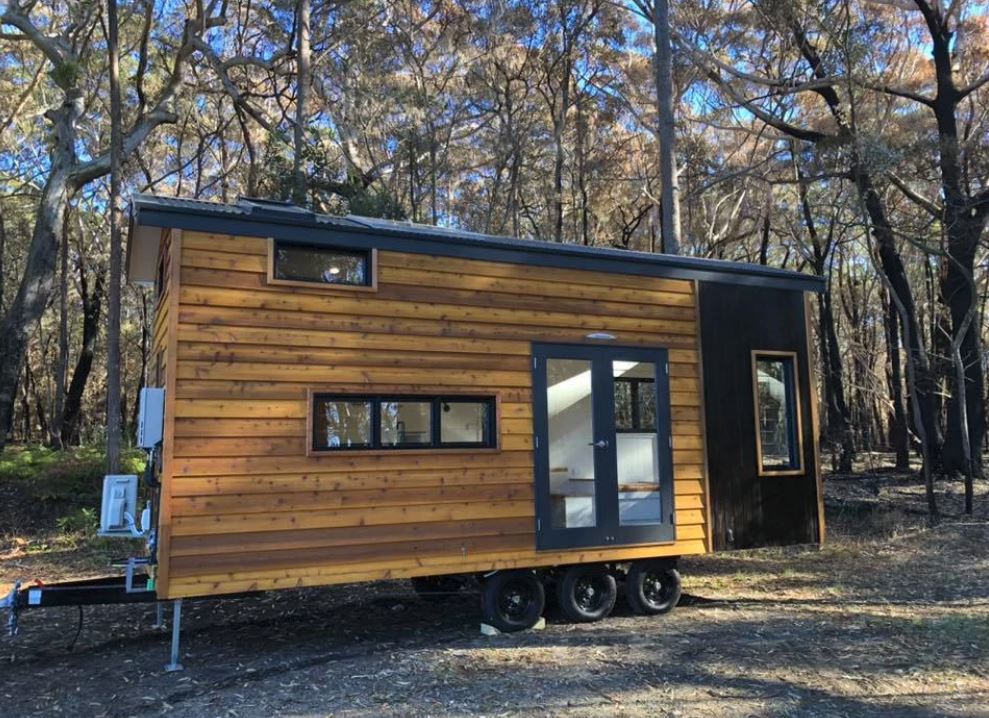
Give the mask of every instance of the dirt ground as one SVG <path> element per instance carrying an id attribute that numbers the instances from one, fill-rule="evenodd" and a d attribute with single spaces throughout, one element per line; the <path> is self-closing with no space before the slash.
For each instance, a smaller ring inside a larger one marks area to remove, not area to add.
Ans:
<path id="1" fill-rule="evenodd" d="M 0 637 L 0 715 L 141 716 L 498 716 L 561 715 L 584 716 L 989 716 L 989 484 L 979 484 L 976 517 L 963 516 L 956 486 L 942 487 L 946 518 L 936 529 L 925 528 L 920 487 L 914 478 L 875 472 L 828 480 L 829 543 L 824 547 L 740 552 L 682 561 L 686 596 L 673 615 L 655 618 L 632 617 L 621 600 L 612 617 L 593 625 L 569 625 L 550 610 L 545 630 L 489 637 L 479 635 L 476 596 L 463 595 L 440 603 L 422 601 L 401 582 L 266 594 L 236 600 L 188 602 L 184 614 L 183 673 L 163 673 L 168 651 L 168 635 L 152 630 L 152 606 L 88 608 L 74 649 L 68 650 L 79 624 L 76 608 L 23 612 L 19 637 Z M 44 561 L 8 545 L 0 560 L 0 584 L 27 570 L 43 570 Z M 67 576 L 78 552 L 55 556 Z"/>

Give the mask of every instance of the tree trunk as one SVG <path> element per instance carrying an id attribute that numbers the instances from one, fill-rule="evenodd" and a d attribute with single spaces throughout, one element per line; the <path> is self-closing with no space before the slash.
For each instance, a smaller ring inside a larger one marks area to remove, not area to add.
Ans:
<path id="1" fill-rule="evenodd" d="M 104 287 L 104 276 L 102 268 L 97 268 L 95 272 L 95 282 L 92 293 L 88 292 L 88 284 L 85 267 L 80 260 L 79 268 L 80 274 L 80 290 L 83 308 L 82 344 L 66 395 L 64 412 L 61 423 L 63 445 L 68 445 L 78 441 L 83 396 L 92 368 L 99 331 Z"/>
<path id="2" fill-rule="evenodd" d="M 2 313 L 5 305 L 5 268 L 6 246 L 6 234 L 5 225 L 2 212 L 0 212 L 0 313 Z"/>
<path id="3" fill-rule="evenodd" d="M 922 468 L 928 511 L 928 525 L 933 526 L 939 522 L 939 511 L 934 488 L 934 478 L 932 470 L 932 459 L 930 453 L 930 442 L 923 417 L 924 411 L 921 405 L 922 393 L 916 389 L 921 382 L 916 373 L 921 364 L 926 364 L 926 353 L 908 350 L 906 360 L 908 386 L 915 388 L 910 391 L 911 402 L 913 405 L 914 427 L 920 443 L 922 459 Z M 895 292 L 889 276 L 883 269 L 884 281 L 900 318 L 900 325 L 903 330 L 908 348 L 922 343 L 913 333 L 917 327 L 916 316 L 912 318 L 902 297 Z"/>
<path id="4" fill-rule="evenodd" d="M 553 232 L 554 242 L 563 242 L 563 217 L 564 213 L 563 190 L 564 157 L 565 153 L 564 138 L 567 114 L 570 102 L 570 85 L 571 65 L 568 59 L 564 64 L 564 75 L 562 79 L 561 98 L 559 111 L 553 119 L 555 152 L 553 183 L 554 208 L 553 217 Z"/>
<path id="5" fill-rule="evenodd" d="M 294 203 L 301 206 L 306 205 L 306 180 L 302 163 L 305 139 L 305 128 L 307 118 L 311 54 L 310 45 L 310 0 L 298 0 L 297 13 L 297 86 L 296 117 L 294 131 L 293 184 L 292 198 Z"/>
<path id="6" fill-rule="evenodd" d="M 947 473 L 959 473 L 967 475 L 972 471 L 981 472 L 981 459 L 986 429 L 985 412 L 985 382 L 982 365 L 982 352 L 979 322 L 972 322 L 969 315 L 977 305 L 978 297 L 970 278 L 974 271 L 975 255 L 982 229 L 970 220 L 956 215 L 948 226 L 948 245 L 951 258 L 942 279 L 941 296 L 948 306 L 951 320 L 952 356 L 957 352 L 958 356 L 952 363 L 961 363 L 951 375 L 951 389 L 947 402 L 947 418 L 945 442 L 941 458 L 941 469 Z"/>
<path id="7" fill-rule="evenodd" d="M 138 383 L 132 408 L 130 426 L 132 432 L 136 429 L 139 419 L 138 415 L 141 391 L 147 384 L 148 360 L 150 333 L 148 295 L 145 290 L 138 288 L 141 304 L 141 316 L 140 367 L 138 375 Z"/>
<path id="8" fill-rule="evenodd" d="M 121 196 L 122 114 L 119 69 L 119 29 L 117 13 L 117 0 L 107 0 L 111 137 L 110 195 L 109 200 L 110 228 L 107 349 L 107 392 L 106 415 L 107 447 L 107 469 L 110 474 L 118 473 L 121 451 L 121 354 L 120 349 L 121 327 L 121 277 L 122 253 L 120 200 Z"/>
<path id="9" fill-rule="evenodd" d="M 30 362 L 25 362 L 25 397 L 29 392 L 34 401 L 35 411 L 39 428 L 43 437 L 50 437 L 50 426 L 48 422 L 41 395 L 38 389 L 36 377 L 30 366 Z"/>
<path id="10" fill-rule="evenodd" d="M 46 183 L 36 212 L 34 229 L 25 264 L 24 273 L 17 293 L 0 322 L 0 428 L 11 426 L 13 405 L 18 383 L 26 352 L 29 335 L 44 313 L 53 285 L 58 244 L 69 194 L 67 179 L 63 166 L 73 151 L 70 145 L 62 144 L 51 154 L 56 163 Z M 0 432 L 0 453 L 6 445 L 6 432 Z"/>
<path id="11" fill-rule="evenodd" d="M 658 130 L 660 149 L 661 198 L 662 216 L 661 230 L 663 253 L 678 254 L 681 243 L 680 226 L 679 190 L 675 149 L 675 128 L 671 33 L 668 0 L 654 0 L 653 18 L 655 45 L 654 68 L 657 93 L 657 104 L 659 117 Z"/>
<path id="12" fill-rule="evenodd" d="M 62 448 L 61 433 L 61 420 L 64 408 L 66 376 L 68 371 L 69 351 L 68 318 L 68 236 L 67 222 L 63 227 L 59 251 L 59 320 L 58 353 L 55 381 L 55 397 L 48 443 L 54 448 Z"/>
<path id="13" fill-rule="evenodd" d="M 930 469 L 938 465 L 942 440 L 937 414 L 935 397 L 937 384 L 920 330 L 914 298 L 902 260 L 896 246 L 895 233 L 887 218 L 879 196 L 872 183 L 871 178 L 862 168 L 856 157 L 852 163 L 852 176 L 871 223 L 871 230 L 876 242 L 879 264 L 897 306 L 900 317 L 912 370 L 908 374 L 908 388 L 913 399 L 913 410 L 920 413 L 915 418 L 916 422 L 923 425 L 923 432 L 926 442 L 924 453 L 927 460 L 931 462 Z"/>
<path id="14" fill-rule="evenodd" d="M 938 135 L 938 159 L 943 203 L 941 224 L 947 236 L 948 265 L 942 277 L 940 294 L 950 313 L 951 325 L 951 352 L 956 370 L 950 374 L 952 388 L 948 402 L 948 420 L 944 450 L 939 458 L 941 471 L 969 473 L 972 468 L 970 459 L 980 460 L 986 425 L 980 327 L 971 321 L 977 304 L 977 292 L 973 281 L 975 257 L 985 222 L 985 208 L 974 201 L 965 178 L 957 117 L 958 104 L 966 97 L 955 85 L 953 47 L 957 33 L 951 29 L 952 14 L 944 4 L 915 0 L 915 4 L 923 16 L 929 32 L 937 91 L 929 105 L 936 119 Z"/>
<path id="15" fill-rule="evenodd" d="M 826 348 L 823 358 L 827 425 L 827 440 L 833 451 L 837 450 L 837 470 L 843 472 L 851 472 L 855 452 L 849 420 L 849 409 L 846 401 L 840 350 L 836 332 L 830 282 L 819 298 L 819 315 L 822 343 Z"/>
<path id="16" fill-rule="evenodd" d="M 907 427 L 907 418 L 904 406 L 898 316 L 894 303 L 889 299 L 887 308 L 886 329 L 887 352 L 889 364 L 889 389 L 892 406 L 892 410 L 889 422 L 890 426 L 890 440 L 896 459 L 896 469 L 901 470 L 909 470 L 909 437 Z"/>

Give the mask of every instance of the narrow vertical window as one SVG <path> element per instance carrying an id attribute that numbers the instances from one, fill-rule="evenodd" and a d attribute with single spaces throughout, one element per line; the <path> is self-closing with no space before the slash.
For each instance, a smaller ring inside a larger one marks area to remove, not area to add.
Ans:
<path id="1" fill-rule="evenodd" d="M 760 475 L 799 474 L 803 468 L 800 416 L 797 385 L 796 354 L 787 352 L 753 352 L 753 372 L 758 466 Z"/>

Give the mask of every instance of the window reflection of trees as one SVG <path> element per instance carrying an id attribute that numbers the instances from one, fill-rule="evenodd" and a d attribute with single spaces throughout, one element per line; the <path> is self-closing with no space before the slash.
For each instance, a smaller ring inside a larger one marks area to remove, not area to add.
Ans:
<path id="1" fill-rule="evenodd" d="M 323 403 L 323 411 L 315 414 L 322 419 L 323 427 L 317 427 L 317 435 L 324 438 L 324 446 L 328 448 L 371 446 L 371 404 L 367 402 L 351 402 L 329 401 Z"/>

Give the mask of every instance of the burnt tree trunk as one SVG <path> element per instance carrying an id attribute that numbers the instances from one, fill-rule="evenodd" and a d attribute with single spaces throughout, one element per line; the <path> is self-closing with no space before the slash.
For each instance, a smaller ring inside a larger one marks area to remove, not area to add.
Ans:
<path id="1" fill-rule="evenodd" d="M 962 92 L 955 83 L 952 52 L 955 33 L 951 28 L 951 14 L 942 3 L 932 3 L 927 0 L 914 0 L 926 23 L 930 36 L 937 91 L 934 99 L 925 101 L 935 115 L 938 134 L 938 158 L 943 202 L 941 222 L 947 237 L 947 251 L 950 256 L 941 281 L 941 296 L 947 307 L 951 321 L 952 353 L 960 364 L 959 371 L 948 373 L 952 389 L 948 400 L 945 444 L 940 460 L 940 468 L 947 473 L 969 473 L 973 464 L 980 461 L 986 428 L 985 407 L 985 382 L 982 367 L 980 324 L 971 320 L 979 302 L 973 281 L 975 257 L 989 210 L 989 194 L 971 195 L 965 181 L 957 118 L 957 107 L 972 89 Z"/>
<path id="2" fill-rule="evenodd" d="M 905 470 L 909 469 L 909 438 L 907 422 L 908 418 L 904 406 L 901 357 L 900 352 L 900 338 L 898 314 L 892 301 L 887 299 L 886 337 L 889 368 L 888 376 L 889 390 L 892 405 L 889 418 L 891 448 L 895 452 L 897 470 Z"/>
<path id="3" fill-rule="evenodd" d="M 923 426 L 923 433 L 926 439 L 925 456 L 932 464 L 931 469 L 939 465 L 942 440 L 936 404 L 937 383 L 928 354 L 924 346 L 913 294 L 902 259 L 896 246 L 895 235 L 870 176 L 860 167 L 859 160 L 853 160 L 852 175 L 870 221 L 872 234 L 875 239 L 880 267 L 897 302 L 910 359 L 913 363 L 913 370 L 908 375 L 908 391 L 915 397 L 914 408 L 920 414 L 916 418 Z"/>

